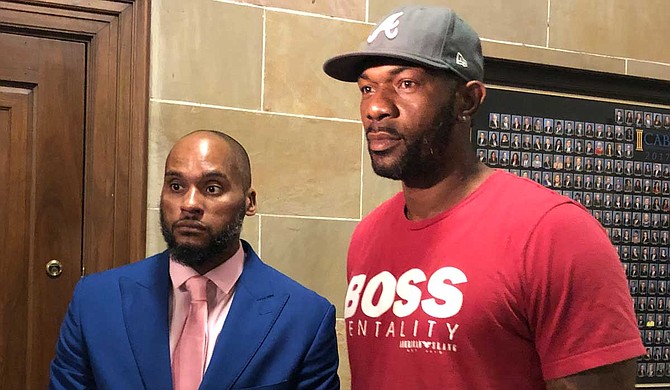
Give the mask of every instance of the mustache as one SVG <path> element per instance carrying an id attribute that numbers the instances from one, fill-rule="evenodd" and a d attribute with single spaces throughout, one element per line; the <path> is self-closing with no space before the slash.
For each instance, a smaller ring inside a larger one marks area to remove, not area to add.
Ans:
<path id="1" fill-rule="evenodd" d="M 204 230 L 208 230 L 207 226 L 200 221 L 192 217 L 184 217 L 174 222 L 172 227 L 173 229 L 177 227 L 183 226 L 199 228 Z"/>
<path id="2" fill-rule="evenodd" d="M 389 126 L 382 126 L 373 123 L 366 127 L 365 130 L 366 135 L 370 133 L 386 133 L 394 137 L 402 138 L 401 134 L 393 127 Z"/>

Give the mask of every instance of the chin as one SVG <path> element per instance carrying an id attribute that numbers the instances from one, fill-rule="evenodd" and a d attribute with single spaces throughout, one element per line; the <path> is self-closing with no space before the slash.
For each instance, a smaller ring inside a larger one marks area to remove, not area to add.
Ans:
<path id="1" fill-rule="evenodd" d="M 373 170 L 377 175 L 388 178 L 396 179 L 397 174 L 399 171 L 399 163 L 398 159 L 388 155 L 381 155 L 376 152 L 370 152 L 371 161 Z"/>
<path id="2" fill-rule="evenodd" d="M 373 170 L 378 176 L 393 180 L 401 180 L 401 176 L 399 170 L 395 167 L 384 166 L 374 165 L 373 163 Z"/>
<path id="3" fill-rule="evenodd" d="M 201 240 L 185 239 L 181 239 L 177 238 L 176 241 L 177 246 L 182 247 L 187 247 L 195 249 L 201 249 L 206 247 L 206 243 Z"/>

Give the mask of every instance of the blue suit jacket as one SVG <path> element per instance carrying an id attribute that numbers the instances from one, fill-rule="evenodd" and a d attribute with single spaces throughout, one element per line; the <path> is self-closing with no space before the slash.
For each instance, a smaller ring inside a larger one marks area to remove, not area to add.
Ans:
<path id="1" fill-rule="evenodd" d="M 169 342 L 169 321 L 168 308 L 171 289 L 168 254 L 164 252 L 132 264 L 85 277 L 78 283 L 62 326 L 51 371 L 50 389 L 173 389 Z M 335 330 L 335 309 L 328 301 L 262 262 L 247 243 L 243 242 L 246 259 L 228 315 L 217 341 L 200 389 L 339 389 L 337 344 Z"/>

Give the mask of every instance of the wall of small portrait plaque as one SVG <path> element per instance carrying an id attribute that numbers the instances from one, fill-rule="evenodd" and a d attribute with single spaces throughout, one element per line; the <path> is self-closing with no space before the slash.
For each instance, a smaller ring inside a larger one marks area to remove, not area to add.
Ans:
<path id="1" fill-rule="evenodd" d="M 481 161 L 492 167 L 510 171 L 569 197 L 585 206 L 604 227 L 617 251 L 627 277 L 641 337 L 648 353 L 638 360 L 637 380 L 638 384 L 653 384 L 670 383 L 670 108 L 659 104 L 633 103 L 617 100 L 523 90 L 515 88 L 489 86 L 486 101 L 473 121 L 471 136 L 475 152 Z"/>

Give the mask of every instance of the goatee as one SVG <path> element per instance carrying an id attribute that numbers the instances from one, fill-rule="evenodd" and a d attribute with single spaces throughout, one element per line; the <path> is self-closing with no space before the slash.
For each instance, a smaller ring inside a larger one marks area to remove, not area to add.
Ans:
<path id="1" fill-rule="evenodd" d="M 193 268 L 204 264 L 211 259 L 214 259 L 222 255 L 238 242 L 241 232 L 246 211 L 245 202 L 241 206 L 233 221 L 217 232 L 211 231 L 211 228 L 207 227 L 207 232 L 211 239 L 206 243 L 202 245 L 179 244 L 176 240 L 175 236 L 171 228 L 165 220 L 163 208 L 161 204 L 160 217 L 161 231 L 172 259 L 180 263 Z"/>

